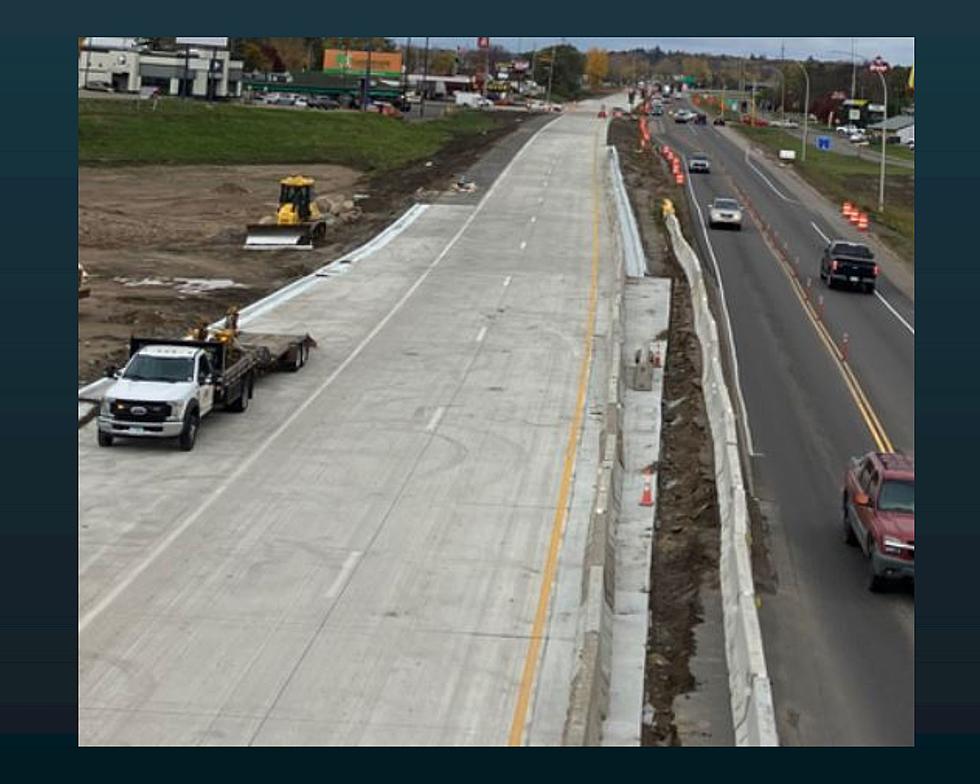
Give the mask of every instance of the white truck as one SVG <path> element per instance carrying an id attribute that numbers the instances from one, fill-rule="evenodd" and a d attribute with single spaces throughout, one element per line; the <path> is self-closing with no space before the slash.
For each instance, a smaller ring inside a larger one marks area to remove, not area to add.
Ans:
<path id="1" fill-rule="evenodd" d="M 174 438 L 183 451 L 193 450 L 201 420 L 218 407 L 240 413 L 246 411 L 253 394 L 256 377 L 275 368 L 297 371 L 306 363 L 309 351 L 316 343 L 310 335 L 280 335 L 238 332 L 236 321 L 230 321 L 227 329 L 204 332 L 195 338 L 171 339 L 131 338 L 130 358 L 122 370 L 108 373 L 115 380 L 102 398 L 97 424 L 99 447 L 111 447 L 116 438 Z"/>
<path id="2" fill-rule="evenodd" d="M 466 92 L 455 92 L 455 105 L 479 109 L 484 108 L 493 108 L 493 102 L 478 93 Z"/>

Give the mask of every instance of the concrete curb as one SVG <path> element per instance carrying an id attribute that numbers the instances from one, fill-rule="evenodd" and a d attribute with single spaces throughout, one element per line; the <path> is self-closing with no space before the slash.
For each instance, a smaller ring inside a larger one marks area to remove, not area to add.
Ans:
<path id="1" fill-rule="evenodd" d="M 381 249 L 406 229 L 430 207 L 426 204 L 415 204 L 390 225 L 363 245 L 301 278 L 241 309 L 238 323 L 243 326 L 259 316 L 306 291 L 321 280 L 345 274 L 355 263 Z M 79 411 L 78 426 L 79 430 L 95 416 L 106 389 L 113 383 L 113 379 L 102 378 L 78 389 Z M 209 326 L 216 327 L 220 325 L 222 318 Z"/>
<path id="2" fill-rule="evenodd" d="M 718 330 L 710 309 L 700 260 L 683 236 L 676 215 L 667 213 L 665 220 L 675 255 L 683 268 L 691 290 L 695 326 L 702 352 L 702 390 L 714 444 L 714 459 L 721 526 L 720 562 L 719 566 L 731 706 L 736 746 L 779 746 L 773 703 L 758 618 L 750 554 L 750 533 L 744 481 L 741 467 L 737 426 L 730 396 L 721 366 Z"/>

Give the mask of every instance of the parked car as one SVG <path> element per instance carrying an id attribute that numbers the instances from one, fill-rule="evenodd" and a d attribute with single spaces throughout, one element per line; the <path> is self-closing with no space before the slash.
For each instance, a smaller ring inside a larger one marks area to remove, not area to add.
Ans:
<path id="1" fill-rule="evenodd" d="M 710 173 L 710 159 L 703 153 L 693 153 L 688 161 L 688 168 L 689 172 L 695 172 Z"/>
<path id="2" fill-rule="evenodd" d="M 836 129 L 836 133 L 841 136 L 848 137 L 860 130 L 861 130 L 857 125 L 850 124 L 840 126 Z"/>
<path id="3" fill-rule="evenodd" d="M 705 114 L 701 113 L 697 113 L 695 116 L 695 125 L 707 125 L 707 118 Z"/>
<path id="4" fill-rule="evenodd" d="M 111 92 L 115 92 L 111 82 L 100 80 L 93 80 L 88 82 L 84 85 L 84 89 L 96 91 Z"/>
<path id="5" fill-rule="evenodd" d="M 712 125 L 717 126 L 725 126 L 726 122 L 724 118 L 720 116 L 714 118 Z"/>
<path id="6" fill-rule="evenodd" d="M 903 454 L 872 452 L 851 460 L 845 472 L 842 503 L 842 532 L 845 543 L 860 546 L 868 562 L 867 588 L 871 591 L 881 590 L 890 579 L 914 579 L 915 536 L 914 531 L 914 492 L 915 476 L 913 459 Z"/>
<path id="7" fill-rule="evenodd" d="M 714 228 L 718 226 L 723 226 L 732 227 L 737 230 L 741 230 L 742 224 L 742 211 L 738 202 L 734 199 L 729 198 L 717 197 L 708 205 L 709 221 L 709 227 Z"/>
<path id="8" fill-rule="evenodd" d="M 324 110 L 338 109 L 342 106 L 339 101 L 329 96 L 316 96 L 308 99 L 307 104 L 309 108 Z"/>
<path id="9" fill-rule="evenodd" d="M 833 240 L 825 247 L 820 263 L 820 277 L 830 289 L 839 283 L 861 288 L 867 293 L 874 293 L 879 272 L 879 267 L 874 261 L 874 254 L 868 246 L 846 240 Z"/>

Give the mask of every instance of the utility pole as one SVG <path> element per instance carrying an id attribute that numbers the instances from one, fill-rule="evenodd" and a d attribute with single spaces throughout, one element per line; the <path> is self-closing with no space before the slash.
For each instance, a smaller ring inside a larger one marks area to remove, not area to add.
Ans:
<path id="1" fill-rule="evenodd" d="M 854 47 L 854 39 L 851 37 L 851 48 L 852 70 L 852 78 L 850 96 L 851 100 L 855 100 L 856 80 L 856 67 Z"/>
<path id="2" fill-rule="evenodd" d="M 551 99 L 553 79 L 555 60 L 555 46 L 553 43 L 551 50 L 551 59 L 549 71 L 549 79 L 547 93 L 547 102 L 550 112 L 551 106 Z"/>
<path id="3" fill-rule="evenodd" d="M 425 102 L 427 87 L 428 65 L 429 37 L 426 37 L 425 42 L 422 84 L 420 108 L 420 119 L 424 118 Z"/>
<path id="4" fill-rule="evenodd" d="M 369 37 L 367 49 L 367 59 L 366 72 L 363 84 L 361 108 L 362 111 L 367 111 L 367 106 L 370 101 L 371 58 L 373 43 Z"/>
<path id="5" fill-rule="evenodd" d="M 784 68 L 785 58 L 785 42 L 782 40 L 781 45 L 780 69 L 782 85 L 781 100 L 781 116 L 784 129 L 785 127 L 785 92 L 786 84 Z"/>

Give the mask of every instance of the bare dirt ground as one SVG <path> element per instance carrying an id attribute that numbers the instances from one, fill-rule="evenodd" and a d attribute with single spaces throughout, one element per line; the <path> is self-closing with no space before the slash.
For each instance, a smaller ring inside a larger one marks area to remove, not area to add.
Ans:
<path id="1" fill-rule="evenodd" d="M 230 306 L 243 306 L 332 261 L 379 232 L 416 200 L 429 201 L 450 190 L 456 178 L 497 142 L 519 127 L 527 116 L 503 114 L 499 127 L 480 135 L 455 139 L 428 162 L 422 160 L 400 171 L 397 176 L 370 176 L 349 168 L 326 165 L 202 166 L 79 168 L 79 259 L 89 276 L 86 284 L 92 294 L 78 302 L 78 383 L 92 381 L 126 360 L 130 335 L 178 336 L 199 322 L 219 320 Z M 270 219 L 275 210 L 280 178 L 297 172 L 314 177 L 321 210 L 336 204 L 340 214 L 328 229 L 325 243 L 313 251 L 243 251 L 246 225 Z"/>
<path id="2" fill-rule="evenodd" d="M 688 219 L 686 205 L 672 186 L 658 156 L 637 152 L 635 123 L 621 120 L 612 122 L 608 140 L 618 148 L 622 169 L 648 258 L 656 260 L 650 274 L 672 278 L 668 357 L 666 361 L 661 459 L 658 469 L 658 509 L 651 567 L 650 624 L 647 645 L 645 701 L 654 707 L 653 722 L 643 726 L 642 745 L 683 745 L 675 720 L 675 699 L 698 688 L 690 664 L 696 652 L 695 629 L 703 620 L 702 587 L 717 591 L 720 525 L 714 477 L 712 440 L 701 391 L 701 349 L 694 328 L 690 292 L 684 272 L 674 258 L 659 221 L 659 202 L 664 197 L 673 199 L 683 226 Z"/>

